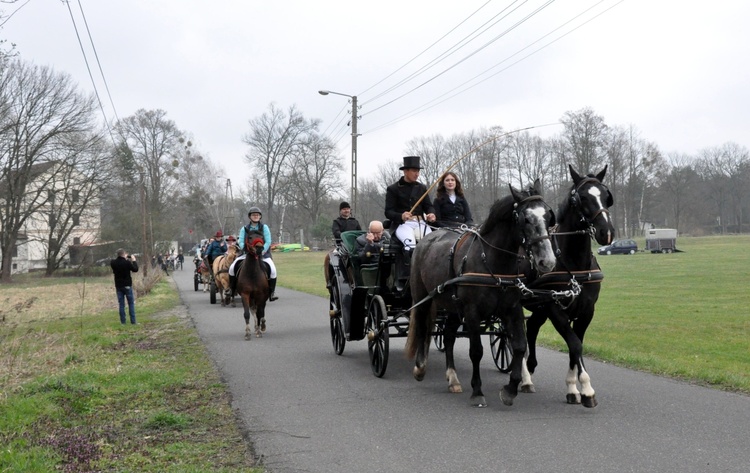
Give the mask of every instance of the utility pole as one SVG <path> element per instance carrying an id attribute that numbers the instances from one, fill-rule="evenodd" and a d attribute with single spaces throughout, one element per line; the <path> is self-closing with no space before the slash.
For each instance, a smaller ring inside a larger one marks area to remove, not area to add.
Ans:
<path id="1" fill-rule="evenodd" d="M 332 94 L 344 96 L 350 98 L 352 103 L 352 113 L 351 124 L 352 128 L 351 169 L 351 180 L 350 203 L 353 214 L 356 210 L 357 206 L 357 138 L 359 135 L 357 129 L 357 112 L 358 108 L 357 101 L 357 96 L 350 95 L 327 90 L 320 90 L 318 94 L 325 95 Z"/>

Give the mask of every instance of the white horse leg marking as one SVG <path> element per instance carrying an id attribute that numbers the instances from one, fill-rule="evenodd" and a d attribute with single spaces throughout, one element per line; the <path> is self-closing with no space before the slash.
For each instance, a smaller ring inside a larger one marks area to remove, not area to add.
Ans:
<path id="1" fill-rule="evenodd" d="M 585 368 L 581 367 L 581 372 L 579 376 L 579 380 L 581 384 L 581 395 L 589 397 L 594 397 L 595 393 L 590 381 L 590 377 L 586 371 Z"/>
<path id="2" fill-rule="evenodd" d="M 449 392 L 454 393 L 462 393 L 462 387 L 460 382 L 457 376 L 455 369 L 451 368 L 446 370 L 446 379 L 449 385 Z"/>
<path id="3" fill-rule="evenodd" d="M 528 351 L 527 351 L 522 361 L 522 369 L 521 373 L 522 377 L 520 385 L 519 390 L 524 393 L 535 393 L 535 387 L 532 380 L 531 375 L 527 367 L 527 361 Z"/>
<path id="4" fill-rule="evenodd" d="M 566 378 L 567 392 L 566 397 L 568 404 L 580 404 L 581 400 L 580 393 L 577 388 L 577 379 L 576 374 L 574 369 L 569 369 L 567 373 Z"/>
<path id="5" fill-rule="evenodd" d="M 246 323 L 245 335 L 245 339 L 248 340 L 252 340 L 252 332 L 249 323 Z"/>

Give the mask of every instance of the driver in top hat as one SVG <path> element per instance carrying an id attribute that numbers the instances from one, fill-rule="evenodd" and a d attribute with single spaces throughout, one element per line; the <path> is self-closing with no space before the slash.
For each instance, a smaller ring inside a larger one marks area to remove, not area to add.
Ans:
<path id="1" fill-rule="evenodd" d="M 391 231 L 404 245 L 406 251 L 411 251 L 421 237 L 431 232 L 431 228 L 426 224 L 435 222 L 434 208 L 431 200 L 427 192 L 427 187 L 418 181 L 419 175 L 421 169 L 419 156 L 405 156 L 403 160 L 403 165 L 399 169 L 403 172 L 403 176 L 395 183 L 387 187 L 385 207 L 385 215 L 391 222 Z M 412 208 L 424 195 L 424 197 L 411 213 Z"/>

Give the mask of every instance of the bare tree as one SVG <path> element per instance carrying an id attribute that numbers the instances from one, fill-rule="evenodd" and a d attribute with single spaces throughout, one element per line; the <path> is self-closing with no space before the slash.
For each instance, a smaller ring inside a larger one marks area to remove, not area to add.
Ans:
<path id="1" fill-rule="evenodd" d="M 32 65 L 14 59 L 3 72 L 0 81 L 0 171 L 0 248 L 2 252 L 2 271 L 0 279 L 5 282 L 10 280 L 13 251 L 19 236 L 30 216 L 43 209 L 49 198 L 49 190 L 56 168 L 51 165 L 69 138 L 95 129 L 95 105 L 94 98 L 81 93 L 66 74 L 56 73 L 49 68 Z M 48 166 L 47 172 L 39 172 L 39 166 Z"/>
<path id="2" fill-rule="evenodd" d="M 564 131 L 563 135 L 566 141 L 568 158 L 569 163 L 580 172 L 593 172 L 592 170 L 603 167 L 604 151 L 604 143 L 607 127 L 603 117 L 598 115 L 590 108 L 585 108 L 576 112 L 566 112 L 561 120 L 564 126 Z"/>
<path id="3" fill-rule="evenodd" d="M 341 190 L 342 186 L 339 177 L 339 171 L 342 165 L 342 159 L 336 155 L 335 145 L 330 139 L 322 137 L 316 134 L 310 134 L 305 140 L 301 142 L 297 152 L 291 159 L 291 168 L 286 188 L 287 192 L 287 201 L 292 203 L 299 209 L 303 210 L 311 225 L 315 225 L 321 212 L 326 196 Z"/>
<path id="4" fill-rule="evenodd" d="M 107 144 L 103 133 L 93 133 L 85 135 L 71 136 L 65 145 L 66 151 L 60 153 L 60 158 L 50 181 L 50 194 L 44 214 L 34 214 L 43 216 L 47 221 L 39 227 L 47 230 L 42 236 L 42 246 L 46 248 L 46 262 L 45 275 L 50 276 L 69 255 L 69 247 L 67 243 L 72 235 L 77 234 L 82 243 L 92 243 L 100 237 L 100 200 L 102 188 L 110 182 L 111 169 L 107 162 L 101 159 L 106 153 Z"/>
<path id="5" fill-rule="evenodd" d="M 156 241 L 172 240 L 176 231 L 175 215 L 168 210 L 183 189 L 179 178 L 181 161 L 185 156 L 185 148 L 189 146 L 182 131 L 178 129 L 175 123 L 167 118 L 165 111 L 140 109 L 132 116 L 124 118 L 117 123 L 115 129 L 120 140 L 116 154 L 121 170 L 121 182 L 132 190 L 129 194 L 139 194 L 139 205 L 135 208 L 140 210 L 143 247 L 143 257 L 148 259 L 151 255 Z"/>
<path id="6" fill-rule="evenodd" d="M 257 169 L 263 177 L 267 194 L 266 199 L 267 221 L 272 223 L 274 218 L 274 207 L 281 190 L 282 183 L 286 182 L 290 170 L 289 164 L 307 138 L 310 133 L 316 131 L 318 124 L 318 120 L 307 120 L 299 110 L 293 105 L 289 107 L 288 114 L 284 112 L 271 103 L 266 113 L 249 121 L 250 130 L 243 138 L 243 142 L 251 147 L 245 158 L 248 163 L 253 169 Z"/>
<path id="7" fill-rule="evenodd" d="M 660 183 L 656 197 L 657 202 L 663 203 L 665 213 L 671 217 L 671 226 L 680 232 L 684 232 L 685 222 L 690 214 L 695 214 L 697 191 L 700 187 L 700 178 L 692 166 L 693 157 L 683 154 L 670 154 L 668 158 L 668 165 L 665 170 L 666 174 L 659 176 Z"/>

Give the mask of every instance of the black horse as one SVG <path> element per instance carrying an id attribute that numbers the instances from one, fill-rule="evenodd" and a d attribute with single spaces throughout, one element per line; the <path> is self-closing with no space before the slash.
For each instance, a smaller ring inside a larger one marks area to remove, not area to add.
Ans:
<path id="1" fill-rule="evenodd" d="M 263 239 L 252 235 L 246 236 L 244 244 L 248 254 L 240 268 L 237 277 L 237 293 L 241 297 L 246 325 L 245 334 L 245 339 L 249 341 L 252 337 L 252 331 L 250 325 L 250 315 L 254 320 L 254 329 L 256 337 L 261 337 L 266 330 L 265 307 L 269 297 L 269 288 L 268 279 L 262 265 Z"/>
<path id="2" fill-rule="evenodd" d="M 457 239 L 454 231 L 435 231 L 423 238 L 417 246 L 412 260 L 410 278 L 412 299 L 417 305 L 412 309 L 406 347 L 407 356 L 416 359 L 413 375 L 419 382 L 424 378 L 430 342 L 430 332 L 435 323 L 438 309 L 459 315 L 470 339 L 470 357 L 473 365 L 471 403 L 481 408 L 487 404 L 482 391 L 479 365 L 483 352 L 480 327 L 487 322 L 493 314 L 498 314 L 509 331 L 514 354 L 511 366 L 510 383 L 501 389 L 500 396 L 505 405 L 512 405 L 521 379 L 522 359 L 526 349 L 526 339 L 524 335 L 524 316 L 520 301 L 521 294 L 517 283 L 521 277 L 518 250 L 524 246 L 532 263 L 542 271 L 550 271 L 554 266 L 555 260 L 547 229 L 554 221 L 554 214 L 540 196 L 538 179 L 529 191 L 520 191 L 510 188 L 511 194 L 497 201 L 479 231 L 470 230 Z M 456 326 L 445 330 L 446 374 L 450 392 L 463 392 L 455 370 L 452 353 Z"/>
<path id="3" fill-rule="evenodd" d="M 569 367 L 566 378 L 568 404 L 580 403 L 587 407 L 595 407 L 597 403 L 594 390 L 584 364 L 582 353 L 584 335 L 593 317 L 603 275 L 592 252 L 591 243 L 592 236 L 600 245 L 610 244 L 613 239 L 615 230 L 608 210 L 613 204 L 613 196 L 603 182 L 607 167 L 595 175 L 581 176 L 569 165 L 570 174 L 573 182 L 568 198 L 560 205 L 557 215 L 558 225 L 550 231 L 558 262 L 553 272 L 541 275 L 528 266 L 525 271 L 530 288 L 555 292 L 574 291 L 573 295 L 554 300 L 543 297 L 526 299 L 525 307 L 532 312 L 526 323 L 528 346 L 528 357 L 521 387 L 521 392 L 535 392 L 530 376 L 538 364 L 535 347 L 539 330 L 548 318 L 567 344 L 569 351 Z M 581 386 L 580 392 L 577 383 Z"/>

